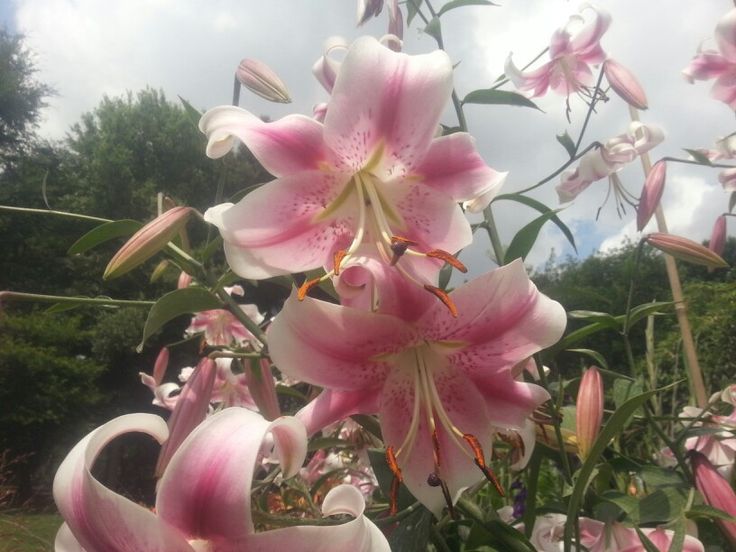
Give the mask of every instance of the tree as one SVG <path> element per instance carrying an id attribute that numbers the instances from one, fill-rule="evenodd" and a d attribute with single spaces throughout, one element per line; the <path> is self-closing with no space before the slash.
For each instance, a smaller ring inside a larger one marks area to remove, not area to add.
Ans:
<path id="1" fill-rule="evenodd" d="M 31 145 L 34 137 L 34 131 L 39 119 L 41 109 L 45 106 L 45 98 L 52 94 L 52 88 L 34 79 L 36 71 L 31 53 L 23 46 L 23 36 L 10 34 L 7 30 L 0 28 L 0 171 L 8 169 Z"/>

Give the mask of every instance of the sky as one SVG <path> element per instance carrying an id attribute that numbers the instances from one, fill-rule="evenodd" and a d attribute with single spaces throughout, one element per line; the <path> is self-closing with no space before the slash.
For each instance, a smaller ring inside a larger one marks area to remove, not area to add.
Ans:
<path id="1" fill-rule="evenodd" d="M 355 26 L 357 0 L 123 0 L 0 0 L 0 24 L 25 35 L 27 46 L 35 53 L 39 79 L 55 88 L 57 95 L 50 100 L 38 133 L 45 138 L 61 139 L 82 114 L 93 109 L 104 95 L 116 96 L 148 86 L 162 89 L 171 100 L 180 95 L 202 109 L 231 102 L 233 71 L 242 57 L 263 60 L 280 75 L 288 87 L 294 102 L 283 107 L 243 92 L 240 106 L 273 119 L 295 112 L 311 114 L 313 105 L 328 98 L 310 72 L 328 37 L 339 35 L 351 40 L 363 34 L 383 35 L 388 22 L 385 13 L 360 29 Z M 691 1 L 681 0 L 600 0 L 594 4 L 611 12 L 613 23 L 601 42 L 608 55 L 635 72 L 647 93 L 650 109 L 641 114 L 643 122 L 661 125 L 668 139 L 651 152 L 653 161 L 664 156 L 685 157 L 682 148 L 712 147 L 716 139 L 734 132 L 734 113 L 728 106 L 709 98 L 710 83 L 688 84 L 680 74 L 701 43 L 712 47 L 712 32 L 719 18 L 734 6 L 730 0 Z M 551 35 L 581 4 L 564 0 L 497 0 L 498 6 L 467 7 L 449 12 L 442 20 L 446 48 L 455 65 L 455 84 L 461 98 L 474 89 L 488 88 L 502 72 L 509 51 L 520 66 L 547 47 Z M 576 138 L 587 107 L 574 97 L 569 124 L 565 116 L 565 97 L 551 93 L 535 100 L 542 110 L 503 106 L 466 106 L 469 127 L 487 164 L 509 173 L 504 192 L 520 190 L 547 176 L 566 160 L 566 153 L 554 137 L 566 131 Z M 670 163 L 663 205 L 671 231 L 698 241 L 708 237 L 715 218 L 727 209 L 728 197 L 719 184 L 716 169 Z M 614 247 L 627 237 L 638 240 L 632 208 L 620 218 L 611 200 L 596 215 L 609 187 L 605 180 L 595 183 L 558 214 L 576 236 L 580 256 Z M 628 108 L 615 96 L 594 114 L 583 143 L 605 140 L 625 131 L 629 121 Z M 493 206 L 502 240 L 507 245 L 516 232 L 535 217 L 535 211 L 505 200 Z M 558 258 L 573 252 L 556 226 L 547 223 L 527 261 L 532 266 L 542 265 L 554 251 Z M 486 237 L 481 235 L 461 256 L 474 272 L 487 269 L 490 246 Z M 404 50 L 412 55 L 434 50 L 435 41 L 417 28 L 417 20 L 405 35 Z M 637 196 L 644 179 L 638 162 L 620 172 L 623 184 Z M 554 188 L 558 178 L 531 194 L 551 207 L 560 208 Z M 442 122 L 457 124 L 449 107 Z M 445 1 L 433 0 L 438 8 Z"/>

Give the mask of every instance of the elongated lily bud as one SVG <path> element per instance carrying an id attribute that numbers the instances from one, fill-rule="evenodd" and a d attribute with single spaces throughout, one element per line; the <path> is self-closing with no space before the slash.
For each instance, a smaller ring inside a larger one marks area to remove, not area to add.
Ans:
<path id="1" fill-rule="evenodd" d="M 728 263 L 717 254 L 706 247 L 686 238 L 665 233 L 652 233 L 645 238 L 648 243 L 654 247 L 678 259 L 710 268 L 720 268 L 727 267 Z"/>
<path id="2" fill-rule="evenodd" d="M 169 351 L 167 347 L 163 347 L 160 351 L 156 359 L 154 366 L 153 373 L 153 377 L 155 381 L 156 385 L 160 385 L 162 381 L 166 371 L 169 361 Z"/>
<path id="3" fill-rule="evenodd" d="M 186 438 L 205 418 L 209 408 L 217 369 L 214 361 L 206 357 L 198 365 L 184 386 L 171 416 L 168 421 L 169 431 L 169 437 L 162 447 L 159 456 L 156 468 L 156 475 L 161 476 L 176 451 Z"/>
<path id="4" fill-rule="evenodd" d="M 103 275 L 103 279 L 110 279 L 117 278 L 143 263 L 166 246 L 186 223 L 193 210 L 192 208 L 180 206 L 167 211 L 146 225 L 133 235 L 114 256 L 108 264 Z"/>
<path id="5" fill-rule="evenodd" d="M 249 369 L 246 366 L 245 375 L 247 385 L 253 399 L 264 418 L 270 421 L 274 420 L 279 417 L 281 413 L 276 392 L 274 379 L 270 367 L 270 362 L 264 358 L 252 363 Z"/>
<path id="6" fill-rule="evenodd" d="M 614 60 L 609 58 L 603 64 L 604 73 L 609 84 L 616 94 L 633 107 L 640 110 L 645 110 L 649 107 L 644 90 L 636 78 L 630 70 Z"/>
<path id="7" fill-rule="evenodd" d="M 284 83 L 272 69 L 265 64 L 259 61 L 245 58 L 241 61 L 236 71 L 236 76 L 240 83 L 254 93 L 269 101 L 280 103 L 290 103 L 291 99 L 287 89 Z"/>
<path id="8" fill-rule="evenodd" d="M 600 430 L 603 417 L 604 397 L 604 389 L 601 375 L 597 368 L 593 366 L 586 370 L 581 381 L 578 392 L 576 406 L 576 426 L 578 453 L 583 461 L 587 457 Z"/>
<path id="9" fill-rule="evenodd" d="M 716 219 L 712 232 L 708 248 L 718 255 L 722 255 L 725 246 L 727 226 L 726 225 L 726 217 L 722 215 Z"/>
<path id="10" fill-rule="evenodd" d="M 644 228 L 651 218 L 659 204 L 662 196 L 666 179 L 666 163 L 663 161 L 659 161 L 652 168 L 645 181 L 637 211 L 637 228 L 640 232 Z"/>
<path id="11" fill-rule="evenodd" d="M 722 477 L 703 454 L 696 452 L 692 452 L 691 459 L 696 486 L 708 505 L 719 509 L 732 516 L 736 516 L 736 494 L 727 480 Z M 717 519 L 717 523 L 730 540 L 732 545 L 736 545 L 736 522 Z"/>

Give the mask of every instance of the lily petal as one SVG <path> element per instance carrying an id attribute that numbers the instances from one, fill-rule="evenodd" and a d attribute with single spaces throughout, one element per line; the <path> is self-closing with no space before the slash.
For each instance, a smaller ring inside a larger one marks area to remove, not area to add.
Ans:
<path id="1" fill-rule="evenodd" d="M 323 390 L 317 397 L 296 413 L 296 418 L 303 422 L 307 430 L 307 434 L 310 436 L 331 424 L 346 418 L 354 414 L 373 414 L 379 412 L 379 398 L 380 388 L 369 390 L 362 389 L 353 391 L 336 391 L 329 389 Z"/>
<path id="2" fill-rule="evenodd" d="M 480 277 L 457 289 L 450 295 L 458 309 L 458 316 L 455 320 L 443 305 L 436 305 L 427 312 L 418 323 L 423 336 L 428 339 L 448 343 L 449 357 L 453 365 L 468 376 L 491 401 L 498 401 L 490 413 L 495 426 L 521 428 L 528 413 L 547 398 L 547 393 L 537 386 L 514 381 L 510 370 L 515 364 L 559 340 L 566 326 L 566 314 L 561 305 L 540 293 L 529 279 L 521 261 L 517 260 Z M 454 342 L 459 344 L 456 351 L 452 350 Z"/>
<path id="3" fill-rule="evenodd" d="M 475 141 L 468 133 L 455 133 L 434 140 L 424 160 L 416 170 L 417 175 L 423 179 L 423 184 L 451 197 L 457 202 L 468 202 L 472 205 L 471 212 L 480 212 L 487 206 L 500 189 L 508 173 L 500 173 L 487 166 L 478 153 L 475 145 Z"/>
<path id="4" fill-rule="evenodd" d="M 119 435 L 131 432 L 141 432 L 149 434 L 159 442 L 163 442 L 168 436 L 167 424 L 159 417 L 147 414 L 131 414 L 114 419 L 89 434 L 75 446 L 62 463 L 54 479 L 53 492 L 55 501 L 70 530 L 82 548 L 87 552 L 107 552 L 111 550 L 126 552 L 194 552 L 181 533 L 163 523 L 149 510 L 115 493 L 98 482 L 92 475 L 90 471 L 98 454 L 110 441 Z M 73 547 L 74 543 L 68 537 L 68 533 L 62 529 L 59 539 Z"/>
<path id="5" fill-rule="evenodd" d="M 296 292 L 292 292 L 283 309 L 274 320 L 267 333 L 272 358 L 277 367 L 292 378 L 339 390 L 354 390 L 375 388 L 381 386 L 390 365 L 378 356 L 399 351 L 416 338 L 415 332 L 406 324 L 394 317 L 336 305 L 308 297 L 299 303 Z"/>
<path id="6" fill-rule="evenodd" d="M 242 408 L 227 408 L 212 416 L 200 425 L 181 446 L 171 461 L 161 481 L 156 503 L 158 516 L 190 537 L 211 541 L 214 545 L 248 538 L 254 531 L 251 515 L 251 500 L 250 493 L 254 469 L 266 435 L 271 431 L 286 477 L 293 475 L 301 466 L 306 455 L 306 433 L 302 424 L 292 417 L 283 417 L 268 423 L 258 414 Z"/>
<path id="7" fill-rule="evenodd" d="M 432 431 L 427 422 L 428 414 L 425 405 L 420 407 L 419 412 L 415 411 L 416 388 L 414 371 L 395 370 L 390 373 L 383 390 L 380 415 L 384 441 L 398 450 L 411 430 L 412 422 L 417 423 L 416 434 L 407 456 L 400 455 L 398 459 L 404 482 L 414 496 L 439 518 L 446 504 L 441 488 L 428 485 L 428 476 L 435 472 Z M 490 459 L 492 447 L 492 433 L 484 399 L 473 384 L 461 373 L 453 369 L 436 354 L 428 354 L 425 358 L 434 381 L 442 407 L 454 426 L 464 433 L 473 435 L 479 440 L 486 457 Z M 461 437 L 450 435 L 450 429 L 444 426 L 435 412 L 431 412 L 435 419 L 440 452 L 440 476 L 446 484 L 454 502 L 464 489 L 484 478 L 483 473 L 475 466 L 469 445 Z M 414 355 L 412 351 L 404 355 Z"/>
<path id="8" fill-rule="evenodd" d="M 277 121 L 266 123 L 254 115 L 240 108 L 232 106 L 220 106 L 209 110 L 202 117 L 199 123 L 200 130 L 208 136 L 208 143 L 206 152 L 209 157 L 218 158 L 228 153 L 235 146 L 235 139 L 242 141 L 265 168 L 276 177 L 300 171 L 317 169 L 330 158 L 329 152 L 324 146 L 322 135 L 322 125 L 313 119 L 302 115 L 290 115 Z"/>
<path id="9" fill-rule="evenodd" d="M 732 62 L 736 62 L 736 9 L 732 9 L 718 21 L 715 31 L 715 38 L 718 48 L 725 57 Z"/>
<path id="10" fill-rule="evenodd" d="M 338 174 L 309 171 L 277 179 L 253 191 L 237 204 L 222 204 L 207 210 L 204 219 L 217 226 L 223 236 L 228 263 L 237 274 L 245 278 L 264 278 L 314 269 L 328 264 L 335 246 L 346 246 L 353 234 L 355 223 L 353 219 L 358 210 L 354 194 L 349 195 L 335 212 L 323 219 L 319 218 L 329 204 L 338 197 L 347 182 Z"/>
<path id="11" fill-rule="evenodd" d="M 423 158 L 434 136 L 443 110 L 450 97 L 452 86 L 452 65 L 448 55 L 439 50 L 428 54 L 412 56 L 391 51 L 372 37 L 362 37 L 353 43 L 346 56 L 336 80 L 324 125 L 324 138 L 326 143 L 340 158 L 343 164 L 358 172 L 381 150 L 379 164 L 370 170 L 382 179 L 392 175 L 408 174 Z"/>
<path id="12" fill-rule="evenodd" d="M 590 21 L 576 34 L 572 38 L 570 44 L 571 49 L 580 60 L 588 64 L 596 64 L 601 62 L 605 59 L 606 55 L 600 45 L 600 40 L 609 27 L 611 22 L 611 15 L 606 11 L 588 4 L 584 7 L 594 12 L 594 14 Z"/>
<path id="13" fill-rule="evenodd" d="M 54 552 L 85 552 L 75 537 L 66 523 L 63 523 L 56 535 L 54 545 Z"/>
<path id="14" fill-rule="evenodd" d="M 696 55 L 682 72 L 686 80 L 691 83 L 695 80 L 707 80 L 718 77 L 730 68 L 733 64 L 719 53 L 713 50 L 705 50 Z"/>

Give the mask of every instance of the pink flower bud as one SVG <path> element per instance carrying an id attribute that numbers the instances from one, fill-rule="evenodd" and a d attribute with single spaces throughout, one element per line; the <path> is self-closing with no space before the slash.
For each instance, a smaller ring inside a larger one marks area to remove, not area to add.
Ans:
<path id="1" fill-rule="evenodd" d="M 709 249 L 718 255 L 722 255 L 725 246 L 727 226 L 726 223 L 726 217 L 722 215 L 716 219 L 709 242 Z"/>
<path id="2" fill-rule="evenodd" d="M 236 76 L 240 83 L 254 93 L 269 101 L 280 103 L 290 103 L 291 99 L 284 83 L 272 69 L 265 64 L 259 61 L 245 58 L 241 61 L 236 71 Z"/>
<path id="3" fill-rule="evenodd" d="M 181 270 L 177 283 L 177 289 L 183 289 L 189 287 L 192 281 L 192 276 L 187 273 Z"/>
<path id="4" fill-rule="evenodd" d="M 157 477 L 161 475 L 176 451 L 186 438 L 206 417 L 210 404 L 215 378 L 217 371 L 215 361 L 205 357 L 198 365 L 184 386 L 179 396 L 171 416 L 168 421 L 169 437 L 162 446 L 156 468 Z"/>
<path id="5" fill-rule="evenodd" d="M 651 233 L 646 238 L 647 242 L 654 247 L 678 259 L 691 263 L 705 266 L 709 268 L 721 268 L 730 266 L 721 257 L 706 247 L 686 238 L 665 233 Z"/>
<path id="6" fill-rule="evenodd" d="M 156 385 L 160 385 L 162 381 L 168 365 L 169 361 L 169 351 L 167 347 L 163 347 L 160 351 L 157 357 L 154 365 L 153 374 L 153 378 L 156 384 Z"/>
<path id="7" fill-rule="evenodd" d="M 262 415 L 268 420 L 274 420 L 281 415 L 278 399 L 276 392 L 274 379 L 270 367 L 270 362 L 266 359 L 259 359 L 258 364 L 254 363 L 245 370 L 245 378 L 248 388 L 253 399 Z"/>
<path id="8" fill-rule="evenodd" d="M 644 90 L 636 78 L 629 70 L 619 63 L 614 60 L 609 58 L 603 63 L 603 68 L 607 81 L 616 94 L 630 105 L 638 109 L 645 110 L 649 107 Z"/>
<path id="9" fill-rule="evenodd" d="M 604 399 L 604 389 L 601 375 L 597 368 L 593 366 L 586 370 L 581 380 L 576 401 L 576 426 L 578 453 L 583 460 L 587 457 L 600 430 L 603 417 Z"/>
<path id="10" fill-rule="evenodd" d="M 193 210 L 192 208 L 179 206 L 165 212 L 147 224 L 132 236 L 114 256 L 108 264 L 103 275 L 103 279 L 112 279 L 121 276 L 144 262 L 166 246 L 169 241 L 173 238 L 186 223 Z"/>
<path id="11" fill-rule="evenodd" d="M 695 452 L 690 454 L 696 486 L 707 504 L 724 511 L 732 516 L 736 516 L 736 494 L 729 483 L 717 471 L 703 454 Z M 727 521 L 718 519 L 717 522 L 732 543 L 736 546 L 736 522 Z"/>
<path id="12" fill-rule="evenodd" d="M 637 208 L 637 228 L 640 232 L 644 228 L 651 218 L 659 204 L 662 196 L 666 179 L 666 162 L 660 161 L 653 166 L 646 179 L 643 188 L 639 204 Z"/>

